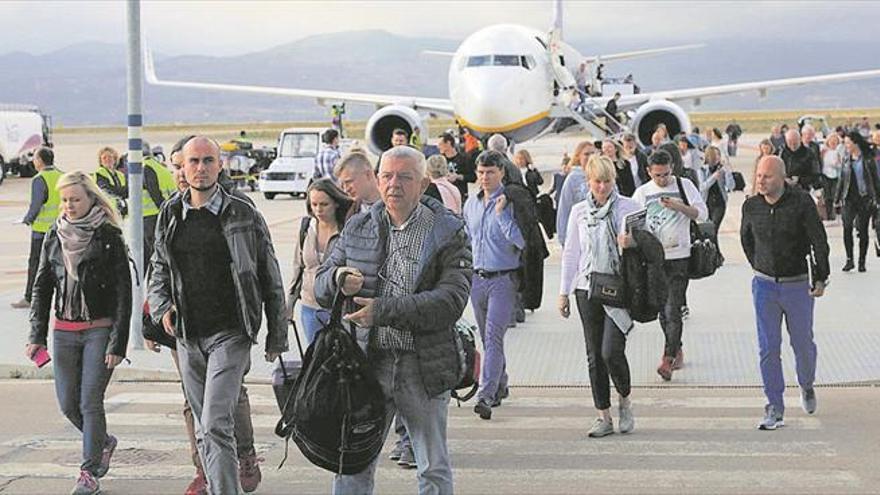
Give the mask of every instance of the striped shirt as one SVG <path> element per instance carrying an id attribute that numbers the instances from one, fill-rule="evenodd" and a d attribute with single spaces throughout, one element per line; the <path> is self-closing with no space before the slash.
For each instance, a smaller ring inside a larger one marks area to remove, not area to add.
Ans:
<path id="1" fill-rule="evenodd" d="M 340 158 L 341 154 L 338 148 L 325 144 L 323 144 L 315 160 L 315 168 L 313 176 L 315 180 L 323 178 L 329 178 L 335 181 L 333 170 L 337 162 Z"/>

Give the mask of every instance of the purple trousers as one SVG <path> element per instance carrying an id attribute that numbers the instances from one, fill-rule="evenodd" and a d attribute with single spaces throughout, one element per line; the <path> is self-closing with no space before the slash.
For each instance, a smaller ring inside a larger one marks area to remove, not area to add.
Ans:
<path id="1" fill-rule="evenodd" d="M 499 388 L 507 383 L 505 372 L 504 338 L 513 314 L 513 309 L 516 303 L 516 273 L 509 273 L 486 279 L 475 274 L 472 282 L 471 300 L 484 348 L 479 390 L 477 396 L 478 400 L 484 400 L 490 403 L 494 401 Z"/>

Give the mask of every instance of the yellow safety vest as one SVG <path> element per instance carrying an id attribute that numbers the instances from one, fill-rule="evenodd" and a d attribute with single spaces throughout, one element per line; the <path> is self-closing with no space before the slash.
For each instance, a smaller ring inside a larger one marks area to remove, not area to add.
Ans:
<path id="1" fill-rule="evenodd" d="M 47 189 L 47 198 L 45 202 L 42 206 L 37 217 L 32 224 L 31 228 L 34 232 L 47 233 L 58 218 L 61 200 L 60 195 L 56 187 L 58 180 L 63 174 L 55 168 L 50 169 L 46 169 L 38 173 L 32 180 L 37 180 L 41 178 L 45 181 Z"/>
<path id="2" fill-rule="evenodd" d="M 177 189 L 172 173 L 164 166 L 151 157 L 144 158 L 143 165 L 153 170 L 156 174 L 160 191 L 165 200 L 171 197 Z M 142 197 L 143 217 L 158 215 L 160 210 L 158 205 L 156 205 L 144 186 L 144 191 Z"/>
<path id="3" fill-rule="evenodd" d="M 126 185 L 125 175 L 121 171 L 115 170 L 110 170 L 100 165 L 93 176 L 96 180 L 99 175 L 103 177 L 112 183 L 113 183 L 113 175 L 115 175 L 117 180 L 122 187 L 125 187 Z"/>

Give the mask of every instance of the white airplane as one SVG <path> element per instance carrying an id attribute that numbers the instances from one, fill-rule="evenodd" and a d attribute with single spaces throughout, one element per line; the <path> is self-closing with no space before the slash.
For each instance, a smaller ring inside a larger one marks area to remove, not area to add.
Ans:
<path id="1" fill-rule="evenodd" d="M 702 46 L 692 45 L 653 49 L 599 56 L 584 56 L 562 40 L 562 0 L 555 0 L 552 29 L 547 33 L 525 26 L 506 24 L 489 26 L 474 33 L 463 41 L 454 53 L 432 52 L 452 57 L 448 72 L 449 99 L 409 96 L 162 80 L 157 77 L 150 52 L 145 57 L 146 82 L 154 85 L 315 98 L 318 104 L 345 102 L 375 105 L 378 109 L 367 122 L 365 136 L 370 150 L 377 153 L 390 147 L 390 135 L 396 127 L 409 131 L 419 127 L 422 136 L 428 136 L 425 113 L 451 115 L 461 125 L 477 136 L 499 132 L 513 142 L 521 143 L 555 130 L 580 129 L 599 137 L 610 133 L 603 110 L 611 96 L 585 92 L 575 83 L 581 64 L 585 65 L 595 88 L 597 68 L 604 62 L 653 55 Z M 665 124 L 671 135 L 690 131 L 690 119 L 678 102 L 691 101 L 697 106 L 706 97 L 755 91 L 763 97 L 771 89 L 802 85 L 856 80 L 880 76 L 880 69 L 622 95 L 617 108 L 630 116 L 627 124 L 621 127 L 634 133 L 643 144 L 650 144 L 650 137 L 659 123 Z"/>

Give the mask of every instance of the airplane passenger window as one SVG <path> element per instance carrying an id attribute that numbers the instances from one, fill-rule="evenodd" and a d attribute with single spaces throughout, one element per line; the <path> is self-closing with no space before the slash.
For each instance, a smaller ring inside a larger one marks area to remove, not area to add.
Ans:
<path id="1" fill-rule="evenodd" d="M 470 67 L 484 66 L 491 65 L 492 61 L 492 55 L 483 55 L 481 56 L 472 56 L 468 58 L 467 66 Z"/>
<path id="2" fill-rule="evenodd" d="M 520 57 L 516 55 L 494 55 L 493 62 L 493 66 L 520 66 Z"/>

